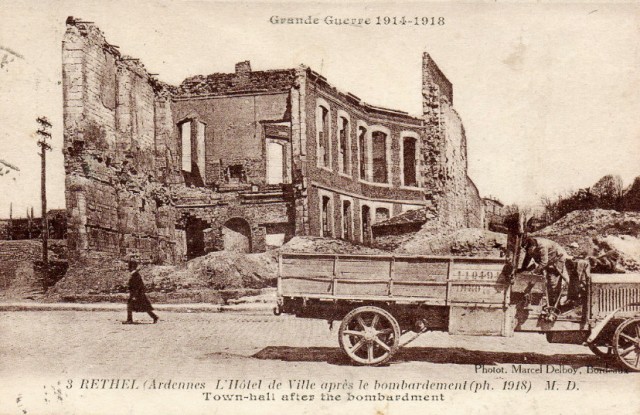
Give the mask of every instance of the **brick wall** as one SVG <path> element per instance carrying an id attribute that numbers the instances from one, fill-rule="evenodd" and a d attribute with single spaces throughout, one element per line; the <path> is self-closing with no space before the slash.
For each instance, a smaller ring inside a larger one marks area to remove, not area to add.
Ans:
<path id="1" fill-rule="evenodd" d="M 266 183 L 266 172 L 264 123 L 278 121 L 289 122 L 288 106 L 289 102 L 289 92 L 281 93 L 250 96 L 226 96 L 201 99 L 177 98 L 173 105 L 173 123 L 178 124 L 181 120 L 189 119 L 205 123 L 205 143 L 206 167 L 205 184 L 215 184 L 224 180 L 224 172 L 227 167 L 235 165 L 243 166 L 247 182 L 261 185 Z"/>
<path id="2" fill-rule="evenodd" d="M 451 105 L 453 93 L 451 84 L 430 57 L 426 53 L 423 59 L 423 119 L 418 119 L 396 111 L 383 109 L 362 103 L 357 97 L 339 92 L 328 84 L 324 78 L 307 69 L 298 84 L 307 88 L 297 95 L 304 98 L 304 107 L 298 103 L 297 107 L 305 109 L 305 151 L 298 156 L 294 153 L 294 161 L 299 157 L 308 186 L 308 203 L 305 207 L 309 233 L 320 235 L 320 202 L 319 189 L 331 192 L 339 199 L 341 194 L 355 198 L 357 205 L 366 204 L 392 203 L 392 214 L 399 214 L 402 203 L 420 205 L 436 212 L 437 220 L 433 227 L 481 227 L 483 223 L 483 206 L 476 187 L 467 175 L 467 149 L 465 132 L 460 118 Z M 358 153 L 358 129 L 360 125 L 365 126 L 369 131 L 380 128 L 384 130 L 390 143 L 387 155 L 390 179 L 387 185 L 360 180 Z M 402 136 L 411 133 L 418 139 L 417 145 L 419 156 L 416 165 L 417 186 L 412 187 L 402 186 Z M 331 167 L 319 167 L 316 123 L 318 105 L 328 106 Z M 344 175 L 339 172 L 338 116 L 348 116 L 351 140 L 350 169 Z M 341 219 L 341 212 L 336 212 L 336 224 Z M 360 226 L 359 210 L 354 218 Z M 298 131 L 298 126 L 294 123 L 293 132 Z M 298 138 L 294 135 L 294 150 Z"/>

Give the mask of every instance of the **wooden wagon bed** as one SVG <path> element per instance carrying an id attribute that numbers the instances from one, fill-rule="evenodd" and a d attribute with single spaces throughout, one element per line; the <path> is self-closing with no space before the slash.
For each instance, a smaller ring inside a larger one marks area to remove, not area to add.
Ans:
<path id="1" fill-rule="evenodd" d="M 377 301 L 411 302 L 433 305 L 471 304 L 500 305 L 509 304 L 507 284 L 502 272 L 505 262 L 502 258 L 456 257 L 385 255 L 316 254 L 282 253 L 279 259 L 279 273 L 278 292 L 280 296 L 343 300 L 355 299 Z"/>

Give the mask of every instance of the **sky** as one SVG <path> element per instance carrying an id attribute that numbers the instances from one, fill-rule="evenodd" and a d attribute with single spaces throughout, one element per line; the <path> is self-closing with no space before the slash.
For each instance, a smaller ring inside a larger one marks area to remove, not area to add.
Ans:
<path id="1" fill-rule="evenodd" d="M 61 47 L 67 15 L 94 22 L 123 53 L 141 59 L 149 71 L 165 82 L 177 84 L 190 75 L 233 71 L 235 63 L 249 59 L 254 70 L 289 68 L 304 64 L 323 74 L 337 88 L 355 94 L 367 103 L 407 111 L 415 116 L 421 113 L 421 55 L 427 50 L 454 86 L 454 106 L 464 122 L 468 145 L 469 173 L 483 196 L 493 196 L 508 204 L 537 204 L 542 198 L 589 186 L 606 174 L 620 174 L 626 187 L 640 171 L 640 5 L 583 3 L 560 4 L 544 3 L 344 3 L 218 3 L 210 1 L 0 1 L 0 174 L 3 160 L 21 169 L 0 175 L 0 218 L 8 216 L 11 203 L 14 217 L 24 217 L 30 206 L 40 215 L 40 161 L 37 145 L 35 117 L 46 115 L 53 124 L 52 152 L 47 154 L 48 208 L 64 208 L 64 173 L 62 147 Z M 444 17 L 444 25 L 375 25 L 378 16 L 413 19 Z M 319 25 L 270 24 L 271 17 L 319 17 Z M 371 18 L 371 25 L 339 25 L 323 23 L 328 18 Z"/>

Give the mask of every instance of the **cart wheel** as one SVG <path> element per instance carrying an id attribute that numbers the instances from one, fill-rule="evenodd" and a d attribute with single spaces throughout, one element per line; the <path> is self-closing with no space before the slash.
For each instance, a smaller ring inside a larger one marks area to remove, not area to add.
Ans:
<path id="1" fill-rule="evenodd" d="M 339 342 L 341 347 L 350 359 L 359 364 L 373 366 L 382 364 L 388 361 L 397 350 L 399 346 L 400 330 L 399 324 L 391 314 L 382 308 L 371 306 L 363 306 L 353 310 L 346 315 L 342 321 L 339 331 Z"/>
<path id="2" fill-rule="evenodd" d="M 619 362 L 625 367 L 633 371 L 640 371 L 640 318 L 631 318 L 620 324 L 616 330 L 613 337 L 614 350 Z"/>
<path id="3" fill-rule="evenodd" d="M 604 359 L 610 359 L 614 357 L 615 356 L 613 347 L 609 345 L 603 344 L 589 344 L 588 346 L 591 351 L 597 356 Z"/>

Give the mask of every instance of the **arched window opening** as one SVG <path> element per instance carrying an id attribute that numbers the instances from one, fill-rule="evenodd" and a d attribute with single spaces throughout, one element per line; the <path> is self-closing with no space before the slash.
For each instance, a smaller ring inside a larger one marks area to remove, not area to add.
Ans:
<path id="1" fill-rule="evenodd" d="M 363 180 L 367 179 L 366 175 L 367 169 L 367 156 L 366 141 L 367 129 L 361 126 L 358 130 L 358 149 L 359 155 L 358 153 L 359 167 L 359 178 Z"/>
<path id="2" fill-rule="evenodd" d="M 329 142 L 330 138 L 329 121 L 329 109 L 322 105 L 318 107 L 318 115 L 319 119 L 318 128 L 318 164 L 323 167 L 330 167 L 330 146 Z"/>
<path id="3" fill-rule="evenodd" d="M 416 139 L 412 137 L 405 137 L 403 140 L 403 184 L 406 186 L 417 186 L 416 158 Z"/>
<path id="4" fill-rule="evenodd" d="M 369 206 L 363 205 L 361 210 L 362 232 L 362 237 L 363 243 L 367 244 L 371 243 L 372 238 L 371 227 L 371 223 L 370 210 Z"/>
<path id="5" fill-rule="evenodd" d="M 327 196 L 323 196 L 321 206 L 321 233 L 323 237 L 331 237 L 331 210 L 330 212 L 331 206 L 331 199 Z"/>
<path id="6" fill-rule="evenodd" d="M 373 170 L 373 182 L 380 183 L 388 183 L 387 136 L 386 134 L 380 131 L 375 131 L 372 135 L 372 148 Z"/>
<path id="7" fill-rule="evenodd" d="M 344 174 L 348 173 L 350 169 L 349 156 L 350 153 L 349 148 L 349 140 L 348 136 L 349 132 L 349 122 L 347 118 L 343 117 L 339 117 L 338 129 L 339 145 L 339 171 Z"/>
<path id="8" fill-rule="evenodd" d="M 352 229 L 352 217 L 351 202 L 347 200 L 343 201 L 342 223 L 343 221 L 342 228 L 342 235 L 343 239 L 349 240 L 353 240 Z"/>

